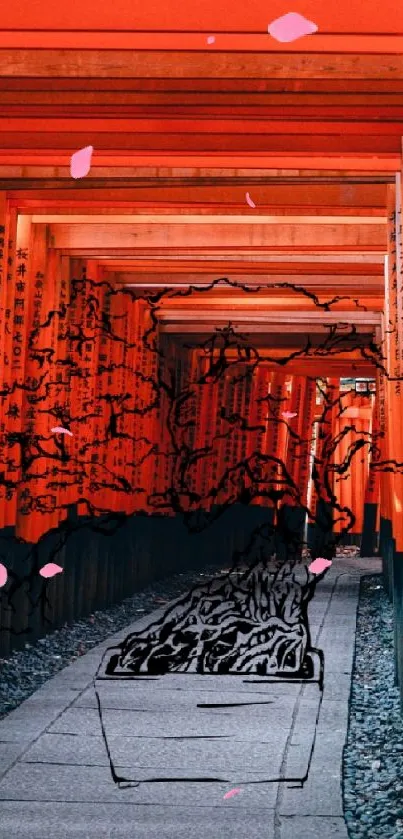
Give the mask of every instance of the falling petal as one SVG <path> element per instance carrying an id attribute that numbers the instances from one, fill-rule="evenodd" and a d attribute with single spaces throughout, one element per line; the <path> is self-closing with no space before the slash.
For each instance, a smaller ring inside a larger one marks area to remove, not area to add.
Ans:
<path id="1" fill-rule="evenodd" d="M 250 197 L 249 192 L 247 192 L 245 198 L 246 196 L 246 201 L 251 208 L 255 208 L 256 206 L 252 199 Z"/>
<path id="2" fill-rule="evenodd" d="M 207 39 L 207 44 L 211 44 L 215 43 L 215 36 L 209 36 Z"/>
<path id="3" fill-rule="evenodd" d="M 0 565 L 0 588 L 4 586 L 6 584 L 8 575 L 7 569 L 1 562 Z"/>
<path id="4" fill-rule="evenodd" d="M 286 43 L 294 41 L 306 35 L 316 33 L 318 28 L 314 23 L 308 20 L 301 15 L 297 13 L 290 12 L 278 18 L 269 24 L 268 30 L 269 34 L 279 42 Z"/>
<path id="5" fill-rule="evenodd" d="M 282 415 L 285 419 L 289 419 L 293 418 L 297 416 L 297 413 L 293 412 L 289 412 L 285 411 L 287 412 L 282 412 Z"/>
<path id="6" fill-rule="evenodd" d="M 80 150 L 72 155 L 70 163 L 70 171 L 71 175 L 74 179 L 78 179 L 84 177 L 89 173 L 91 166 L 91 159 L 94 148 L 91 145 Z"/>
<path id="7" fill-rule="evenodd" d="M 63 427 L 59 426 L 55 426 L 57 427 L 53 427 L 51 430 L 52 433 L 62 433 L 66 434 L 70 436 L 73 436 L 73 433 L 67 429 Z"/>
<path id="8" fill-rule="evenodd" d="M 58 565 L 54 563 L 48 563 L 40 569 L 39 574 L 43 577 L 47 579 L 52 577 L 59 573 L 63 572 L 63 568 Z"/>
<path id="9" fill-rule="evenodd" d="M 319 557 L 311 563 L 308 567 L 309 571 L 314 574 L 320 574 L 325 570 L 332 565 L 332 561 L 328 560 L 324 558 Z"/>
<path id="10" fill-rule="evenodd" d="M 224 799 L 228 799 L 240 793 L 241 791 L 241 789 L 239 788 L 235 788 L 231 790 L 223 796 Z"/>

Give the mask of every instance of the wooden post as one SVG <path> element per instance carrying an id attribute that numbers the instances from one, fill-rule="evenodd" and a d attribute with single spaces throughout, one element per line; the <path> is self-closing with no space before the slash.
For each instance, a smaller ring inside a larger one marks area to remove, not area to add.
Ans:
<path id="1" fill-rule="evenodd" d="M 9 203 L 4 192 L 0 192 L 0 394 L 0 456 L 0 529 L 10 522 L 6 510 L 6 500 L 10 495 L 7 486 L 6 470 L 8 453 L 7 442 L 9 399 L 7 394 L 11 379 L 11 338 L 13 326 L 13 318 L 11 312 L 11 291 L 13 286 L 12 265 L 15 246 L 16 212 L 10 209 Z"/>
<path id="2" fill-rule="evenodd" d="M 392 384 L 389 379 L 391 367 L 391 327 L 389 289 L 389 267 L 390 253 L 385 257 L 384 274 L 384 285 L 385 289 L 384 308 L 381 320 L 381 328 L 382 350 L 385 360 L 384 362 L 385 372 L 379 372 L 379 386 L 380 428 L 383 435 L 381 444 L 382 456 L 382 462 L 390 465 L 392 458 L 392 448 L 393 438 L 390 434 L 392 428 L 391 415 L 391 392 Z M 393 581 L 392 520 L 392 472 L 388 469 L 384 468 L 381 473 L 380 480 L 380 552 L 382 559 L 384 583 L 390 600 L 393 601 Z M 393 198 L 389 189 L 388 204 L 388 215 L 394 213 Z M 387 250 L 391 249 L 390 243 Z"/>
<path id="3" fill-rule="evenodd" d="M 372 399 L 371 443 L 372 448 L 369 457 L 369 469 L 364 501 L 364 506 L 363 525 L 361 547 L 360 553 L 362 557 L 370 557 L 375 555 L 376 545 L 376 529 L 380 487 L 380 473 L 376 466 L 381 457 L 380 438 L 379 397 L 378 390 L 376 394 Z"/>
<path id="4" fill-rule="evenodd" d="M 333 528 L 334 514 L 329 493 L 334 491 L 334 481 L 333 474 L 330 468 L 333 464 L 333 457 L 331 451 L 331 445 L 334 438 L 335 423 L 338 411 L 339 379 L 327 379 L 326 394 L 329 404 L 323 406 L 321 423 L 319 423 L 317 456 L 315 455 L 313 472 L 316 476 L 316 481 L 318 488 L 318 498 L 316 508 L 316 521 L 313 540 L 310 546 L 313 556 L 333 556 L 334 548 L 334 541 Z M 325 486 L 327 482 L 329 489 Z"/>
<path id="5" fill-rule="evenodd" d="M 402 376 L 403 366 L 403 264 L 402 241 L 402 202 L 401 173 L 396 178 L 394 225 L 394 234 L 391 251 L 395 251 L 395 265 L 390 266 L 392 299 L 391 304 L 391 316 L 393 333 L 391 342 L 392 356 L 392 370 L 396 379 L 392 390 L 392 411 L 393 425 L 388 433 L 393 436 L 393 458 L 396 462 L 396 472 L 393 477 L 393 493 L 392 526 L 395 548 L 393 564 L 393 590 L 396 678 L 400 686 L 401 698 L 403 706 L 403 432 L 401 420 L 403 408 Z"/>

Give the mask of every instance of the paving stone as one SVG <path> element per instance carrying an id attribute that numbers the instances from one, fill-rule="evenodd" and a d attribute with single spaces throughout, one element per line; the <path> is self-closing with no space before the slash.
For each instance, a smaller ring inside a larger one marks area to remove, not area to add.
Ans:
<path id="1" fill-rule="evenodd" d="M 64 709 L 77 697 L 77 691 L 65 691 L 57 695 L 50 693 L 45 700 L 35 694 L 23 703 L 0 722 L 0 742 L 30 743 L 34 740 L 63 713 Z"/>
<path id="2" fill-rule="evenodd" d="M 89 736 L 73 734 L 52 734 L 43 734 L 30 748 L 26 749 L 20 759 L 20 763 L 37 763 L 74 765 L 79 766 L 110 766 L 104 739 L 101 734 L 97 736 Z"/>
<path id="3" fill-rule="evenodd" d="M 10 768 L 13 764 L 21 755 L 25 747 L 20 743 L 0 743 L 0 780 Z"/>
<path id="4" fill-rule="evenodd" d="M 191 774 L 196 777 L 221 777 L 223 772 L 229 772 L 240 777 L 243 771 L 258 773 L 262 780 L 267 778 L 271 780 L 279 776 L 281 761 L 288 735 L 288 729 L 274 729 L 266 736 L 264 742 L 249 740 L 243 730 L 239 735 L 245 739 L 218 737 L 214 738 L 196 736 L 192 739 L 167 737 L 151 739 L 150 735 L 138 736 L 131 736 L 126 733 L 119 735 L 119 720 L 115 713 L 113 733 L 108 732 L 108 744 L 114 763 L 130 767 L 135 778 L 140 769 L 147 770 L 149 777 L 187 777 Z"/>
<path id="5" fill-rule="evenodd" d="M 167 782 L 141 783 L 138 787 L 120 788 L 111 779 L 109 767 L 93 766 L 53 765 L 49 763 L 29 763 L 15 766 L 0 785 L 0 800 L 31 801 L 39 800 L 48 801 L 121 803 L 125 805 L 129 803 L 156 805 L 182 806 L 188 803 L 194 806 L 220 806 L 224 795 L 236 785 L 231 783 Z M 259 808 L 274 809 L 278 787 L 276 783 L 262 784 L 250 783 L 242 786 L 239 794 L 224 802 L 227 807 L 238 809 L 258 807 Z M 118 766 L 119 771 L 124 775 L 124 767 Z"/>
<path id="6" fill-rule="evenodd" d="M 108 744 L 114 759 L 114 763 L 125 767 L 133 769 L 133 773 L 141 771 L 142 777 L 197 777 L 210 775 L 224 777 L 232 774 L 240 777 L 245 772 L 253 775 L 257 781 L 263 773 L 270 781 L 279 777 L 281 761 L 287 738 L 287 731 L 273 734 L 273 743 L 255 743 L 247 740 L 203 738 L 191 740 L 179 740 L 142 737 L 112 736 L 108 738 Z M 57 763 L 63 762 L 102 765 L 108 765 L 106 748 L 102 737 L 86 737 L 70 735 L 45 735 L 24 754 L 24 761 L 41 760 Z"/>
<path id="7" fill-rule="evenodd" d="M 288 786 L 282 790 L 278 811 L 280 815 L 311 816 L 343 816 L 343 810 L 341 790 L 341 773 L 324 767 L 316 772 L 311 766 L 307 780 L 301 789 L 293 789 Z M 332 755 L 329 755 L 329 766 L 334 766 L 335 762 Z"/>
<path id="8" fill-rule="evenodd" d="M 344 819 L 340 818 L 325 818 L 296 816 L 287 818 L 281 817 L 280 822 L 280 834 L 279 839 L 348 839 L 348 834 Z"/>
<path id="9" fill-rule="evenodd" d="M 323 698 L 325 700 L 337 700 L 348 701 L 351 690 L 351 673 L 335 673 L 334 671 L 329 673 L 325 671 Z"/>
<path id="10" fill-rule="evenodd" d="M 222 801 L 219 807 L 211 806 L 211 801 L 204 807 L 185 806 L 181 807 L 105 804 L 21 802 L 17 808 L 14 801 L 2 803 L 0 834 L 1 839 L 43 839 L 47 837 L 54 839 L 128 839 L 208 839 L 274 839 L 274 811 L 232 808 L 225 806 L 230 802 Z"/>

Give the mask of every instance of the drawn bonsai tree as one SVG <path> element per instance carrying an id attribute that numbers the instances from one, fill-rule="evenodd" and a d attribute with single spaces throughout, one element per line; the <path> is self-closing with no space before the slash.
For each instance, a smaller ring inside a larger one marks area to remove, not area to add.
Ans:
<path id="1" fill-rule="evenodd" d="M 120 654 L 114 655 L 109 664 L 108 673 L 143 673 L 162 674 L 168 672 L 210 673 L 254 673 L 260 675 L 274 675 L 280 673 L 302 673 L 306 653 L 311 646 L 307 615 L 308 604 L 314 594 L 317 583 L 323 575 L 314 575 L 303 565 L 282 564 L 274 573 L 263 560 L 242 573 L 228 574 L 222 579 L 213 579 L 206 583 L 195 587 L 166 611 L 161 619 L 153 623 L 145 630 L 132 633 L 123 642 Z"/>

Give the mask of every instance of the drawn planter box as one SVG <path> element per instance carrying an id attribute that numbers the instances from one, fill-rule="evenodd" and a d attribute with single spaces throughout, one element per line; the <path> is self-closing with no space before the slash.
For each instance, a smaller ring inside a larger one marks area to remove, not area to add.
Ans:
<path id="1" fill-rule="evenodd" d="M 302 784 L 308 776 L 323 688 L 323 653 L 317 649 L 306 654 L 303 671 L 300 677 L 282 676 L 275 677 L 239 674 L 207 674 L 167 673 L 161 676 L 120 673 L 106 674 L 106 668 L 111 656 L 120 652 L 119 648 L 109 648 L 104 654 L 95 682 L 103 734 L 114 781 L 120 783 L 200 781 L 205 782 L 224 782 L 233 786 L 250 783 L 284 781 Z M 287 745 L 290 730 L 293 734 Z"/>

